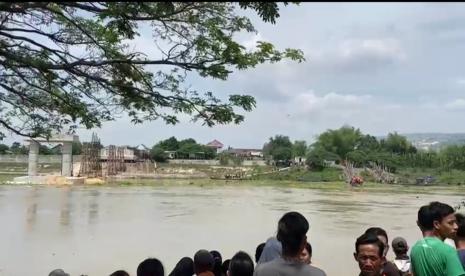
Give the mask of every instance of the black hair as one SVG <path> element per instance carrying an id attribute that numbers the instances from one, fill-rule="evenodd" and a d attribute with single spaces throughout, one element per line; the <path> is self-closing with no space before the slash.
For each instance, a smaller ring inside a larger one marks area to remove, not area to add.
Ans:
<path id="1" fill-rule="evenodd" d="M 222 271 L 224 275 L 226 275 L 228 270 L 229 270 L 229 266 L 231 261 L 232 260 L 228 259 L 224 261 L 222 265 Z"/>
<path id="2" fill-rule="evenodd" d="M 417 223 L 419 227 L 420 227 L 422 231 L 426 230 L 430 230 L 433 229 L 433 226 L 431 218 L 430 207 L 429 205 L 425 205 L 421 207 L 420 208 L 417 215 Z"/>
<path id="3" fill-rule="evenodd" d="M 458 228 L 456 235 L 458 237 L 456 238 L 465 239 L 465 217 L 463 214 L 457 213 L 455 215 L 456 217 Z"/>
<path id="4" fill-rule="evenodd" d="M 380 239 L 379 241 L 378 235 L 377 235 L 373 233 L 365 233 L 358 237 L 355 244 L 355 248 L 357 255 L 359 252 L 359 246 L 362 245 L 371 244 L 375 244 L 379 249 L 378 253 L 381 258 L 383 256 L 384 248 L 384 244 Z"/>
<path id="5" fill-rule="evenodd" d="M 217 250 L 213 250 L 209 253 L 213 256 L 214 260 L 213 272 L 215 276 L 221 276 L 222 274 L 222 257 L 220 253 L 221 252 L 215 251 Z"/>
<path id="6" fill-rule="evenodd" d="M 369 233 L 373 234 L 377 236 L 384 236 L 386 239 L 387 243 L 389 242 L 387 232 L 383 229 L 379 227 L 370 227 L 372 228 L 368 228 L 365 232 L 365 234 L 369 234 Z"/>
<path id="7" fill-rule="evenodd" d="M 304 239 L 309 228 L 309 224 L 304 216 L 297 212 L 287 212 L 279 221 L 278 226 L 277 239 L 281 242 L 283 255 L 295 255 L 300 253 L 300 247 Z"/>
<path id="8" fill-rule="evenodd" d="M 252 276 L 254 272 L 254 264 L 250 256 L 246 253 L 242 251 L 239 251 L 233 256 L 229 265 L 229 272 L 230 276 Z"/>
<path id="9" fill-rule="evenodd" d="M 266 243 L 262 243 L 258 245 L 256 249 L 255 256 L 255 261 L 257 264 L 259 260 L 264 248 Z"/>
<path id="10" fill-rule="evenodd" d="M 443 218 L 455 212 L 453 208 L 445 203 L 437 202 L 432 202 L 428 205 L 422 206 L 418 212 L 418 224 L 422 230 L 434 230 L 434 221 L 438 221 L 441 222 Z"/>
<path id="11" fill-rule="evenodd" d="M 138 265 L 137 272 L 137 276 L 164 276 L 164 269 L 162 264 L 158 259 L 154 258 L 148 258 L 143 261 Z"/>
<path id="12" fill-rule="evenodd" d="M 192 276 L 194 273 L 194 265 L 193 260 L 189 257 L 182 257 L 184 258 L 180 259 L 173 270 L 169 275 L 170 276 Z"/>
<path id="13" fill-rule="evenodd" d="M 197 273 L 207 271 L 212 271 L 214 264 L 215 263 L 214 258 L 210 252 L 204 249 L 197 251 L 194 256 L 194 269 L 195 273 Z"/>
<path id="14" fill-rule="evenodd" d="M 308 242 L 307 242 L 305 247 L 310 257 L 311 255 L 312 257 L 312 247 L 310 243 Z"/>
<path id="15" fill-rule="evenodd" d="M 123 270 L 119 270 L 117 271 L 116 271 L 109 275 L 110 276 L 130 276 L 129 273 Z"/>
<path id="16" fill-rule="evenodd" d="M 396 256 L 398 255 L 402 255 L 407 253 L 408 252 L 408 248 L 399 248 L 393 247 L 393 250 Z"/>

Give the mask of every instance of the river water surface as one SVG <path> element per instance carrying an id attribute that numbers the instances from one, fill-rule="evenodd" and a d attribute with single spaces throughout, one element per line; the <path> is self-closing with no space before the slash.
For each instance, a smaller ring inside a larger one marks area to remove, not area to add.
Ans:
<path id="1" fill-rule="evenodd" d="M 308 238 L 313 247 L 313 262 L 330 275 L 357 275 L 357 265 L 352 256 L 355 240 L 369 226 L 379 226 L 387 229 L 390 241 L 396 236 L 404 236 L 411 245 L 422 236 L 415 223 L 418 207 L 435 199 L 456 206 L 464 195 L 444 194 L 377 193 L 364 191 L 324 191 L 308 189 L 242 186 L 201 187 L 195 186 L 65 187 L 31 186 L 0 186 L 0 275 L 47 275 L 52 269 L 61 268 L 72 275 L 108 275 L 115 270 L 124 269 L 134 276 L 138 264 L 147 257 L 155 257 L 163 261 L 166 276 L 182 256 L 192 256 L 198 249 L 219 250 L 226 260 L 239 250 L 244 250 L 253 258 L 256 246 L 275 233 L 278 220 L 287 211 L 300 211 L 310 222 Z M 392 259 L 393 253 L 389 252 L 388 257 Z"/>

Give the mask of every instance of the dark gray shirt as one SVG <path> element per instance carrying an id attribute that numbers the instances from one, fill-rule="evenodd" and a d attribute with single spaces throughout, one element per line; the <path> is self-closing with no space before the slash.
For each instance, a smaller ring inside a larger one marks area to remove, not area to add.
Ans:
<path id="1" fill-rule="evenodd" d="M 270 262 L 265 263 L 257 266 L 254 272 L 254 276 L 326 276 L 326 273 L 322 270 L 318 268 L 314 267 L 310 265 L 298 262 L 291 262 L 287 261 L 280 257 Z"/>
<path id="2" fill-rule="evenodd" d="M 258 264 L 261 264 L 269 262 L 277 258 L 281 257 L 282 251 L 282 247 L 281 242 L 278 241 L 276 237 L 270 237 L 266 242 L 261 255 L 259 259 Z"/>

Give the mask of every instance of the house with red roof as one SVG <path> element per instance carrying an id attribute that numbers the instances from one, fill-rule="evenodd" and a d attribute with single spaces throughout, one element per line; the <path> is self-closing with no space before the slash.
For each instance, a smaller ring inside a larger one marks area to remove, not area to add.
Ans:
<path id="1" fill-rule="evenodd" d="M 218 153 L 224 146 L 222 143 L 215 139 L 214 140 L 206 144 L 207 147 L 212 147 L 210 148 L 216 149 L 214 150 Z"/>

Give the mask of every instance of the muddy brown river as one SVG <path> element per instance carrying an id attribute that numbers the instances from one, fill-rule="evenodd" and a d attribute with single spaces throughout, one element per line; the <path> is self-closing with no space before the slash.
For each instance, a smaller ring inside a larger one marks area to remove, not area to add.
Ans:
<path id="1" fill-rule="evenodd" d="M 379 226 L 387 229 L 390 241 L 396 236 L 404 236 L 411 245 L 422 236 L 415 223 L 418 207 L 435 199 L 456 206 L 465 196 L 450 193 L 436 194 L 377 193 L 364 191 L 326 191 L 291 188 L 240 186 L 202 187 L 193 186 L 67 187 L 27 186 L 0 186 L 0 275 L 14 276 L 31 275 L 47 275 L 52 269 L 61 268 L 72 275 L 108 275 L 117 269 L 124 269 L 134 276 L 138 264 L 147 257 L 155 257 L 163 261 L 166 276 L 181 257 L 192 256 L 198 249 L 219 250 L 225 260 L 239 250 L 244 250 L 253 258 L 256 246 L 275 233 L 278 220 L 286 211 L 300 211 L 310 222 L 308 238 L 313 247 L 313 263 L 331 275 L 357 275 L 357 265 L 352 256 L 355 240 L 369 226 Z M 393 253 L 389 251 L 388 257 L 393 259 Z"/>

